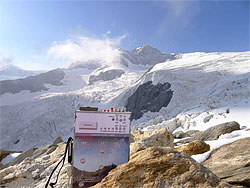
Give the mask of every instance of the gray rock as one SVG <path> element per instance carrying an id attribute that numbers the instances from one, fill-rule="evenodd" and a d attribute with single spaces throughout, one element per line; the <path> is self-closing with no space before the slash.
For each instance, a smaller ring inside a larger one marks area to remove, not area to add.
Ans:
<path id="1" fill-rule="evenodd" d="M 243 186 L 250 187 L 250 137 L 242 139 L 241 139 L 234 142 L 230 144 L 223 146 L 216 150 L 212 152 L 210 156 L 204 163 L 202 164 L 208 168 L 220 178 L 234 185 L 239 185 Z"/>
<path id="2" fill-rule="evenodd" d="M 210 121 L 213 117 L 213 113 L 212 115 L 206 116 L 203 120 L 204 123 L 206 123 Z"/>
<path id="3" fill-rule="evenodd" d="M 157 112 L 163 107 L 167 107 L 173 95 L 173 91 L 170 89 L 171 85 L 172 84 L 166 83 L 168 82 L 162 84 L 158 83 L 157 85 L 153 85 L 151 80 L 139 86 L 133 95 L 132 95 L 128 98 L 128 102 L 126 106 L 127 110 L 132 112 L 131 118 L 134 119 L 138 119 L 142 117 L 143 113 L 150 111 L 153 112 Z"/>
<path id="4" fill-rule="evenodd" d="M 179 139 L 180 139 L 190 136 L 182 131 L 177 131 L 179 132 L 176 132 L 173 134 L 174 138 Z"/>
<path id="5" fill-rule="evenodd" d="M 229 122 L 217 125 L 207 129 L 207 130 L 200 132 L 194 135 L 193 137 L 182 140 L 177 143 L 187 143 L 191 142 L 195 140 L 204 140 L 202 141 L 214 140 L 218 139 L 219 136 L 223 134 L 230 133 L 236 130 L 240 130 L 240 126 L 237 122 L 234 121 L 230 122 Z"/>

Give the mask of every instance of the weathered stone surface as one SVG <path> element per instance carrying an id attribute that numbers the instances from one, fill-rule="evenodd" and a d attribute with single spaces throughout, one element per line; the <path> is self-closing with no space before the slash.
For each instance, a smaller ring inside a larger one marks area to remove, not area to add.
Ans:
<path id="1" fill-rule="evenodd" d="M 165 128 L 160 128 L 162 129 L 156 129 L 152 131 L 133 131 L 132 130 L 130 139 L 134 140 L 133 141 L 130 145 L 130 156 L 135 153 L 139 151 L 143 150 L 149 147 L 155 146 L 172 147 L 174 146 L 174 140 L 172 134 L 168 132 Z"/>
<path id="2" fill-rule="evenodd" d="M 127 110 L 132 112 L 131 118 L 134 119 L 138 119 L 142 117 L 143 113 L 150 111 L 153 112 L 157 112 L 163 107 L 167 107 L 173 95 L 173 91 L 170 89 L 171 85 L 172 84 L 166 83 L 168 82 L 162 84 L 158 83 L 157 85 L 153 85 L 151 80 L 139 86 L 133 95 L 132 95 L 128 98 L 128 102 L 126 106 Z"/>
<path id="3" fill-rule="evenodd" d="M 203 165 L 210 169 L 213 172 L 219 177 L 230 183 L 235 184 L 241 185 L 245 186 L 250 187 L 250 137 L 242 139 L 241 139 L 234 142 L 230 144 L 223 146 L 216 150 L 212 152 L 210 157 L 203 163 Z"/>
<path id="4" fill-rule="evenodd" d="M 190 136 L 188 134 L 183 132 L 184 131 L 179 131 L 177 132 L 176 132 L 173 134 L 174 138 L 180 139 Z"/>
<path id="5" fill-rule="evenodd" d="M 200 132 L 196 134 L 192 137 L 190 138 L 184 139 L 178 142 L 179 143 L 187 143 L 191 142 L 195 140 L 204 140 L 202 141 L 214 140 L 218 139 L 219 136 L 223 134 L 230 133 L 236 130 L 240 130 L 240 126 L 237 122 L 233 121 L 231 122 L 229 122 L 221 124 L 211 127 L 204 131 Z"/>
<path id="6" fill-rule="evenodd" d="M 130 156 L 139 151 L 146 149 L 142 144 L 135 142 L 134 142 L 130 144 Z"/>
<path id="7" fill-rule="evenodd" d="M 135 142 L 140 142 L 145 148 L 154 146 L 173 147 L 174 147 L 173 141 L 174 141 L 172 134 L 167 131 L 167 129 L 163 128 L 159 129 L 156 129 L 152 131 L 134 131 L 133 134 Z"/>
<path id="8" fill-rule="evenodd" d="M 55 145 L 59 143 L 64 142 L 61 136 L 58 137 L 54 140 L 53 145 Z"/>
<path id="9" fill-rule="evenodd" d="M 175 149 L 167 147 L 151 147 L 141 151 L 134 154 L 129 162 L 121 165 L 109 172 L 109 174 L 98 184 L 93 187 L 97 188 L 101 187 L 110 188 L 123 188 L 144 187 L 160 188 L 183 187 L 194 187 L 198 188 L 209 187 L 231 187 L 227 183 L 223 182 L 215 175 L 209 170 L 195 161 L 191 157 L 184 153 L 177 152 Z"/>
<path id="10" fill-rule="evenodd" d="M 183 145 L 176 148 L 177 151 L 187 153 L 189 155 L 194 155 L 203 153 L 210 150 L 210 146 L 203 141 L 199 140 L 196 140 L 186 145 Z"/>

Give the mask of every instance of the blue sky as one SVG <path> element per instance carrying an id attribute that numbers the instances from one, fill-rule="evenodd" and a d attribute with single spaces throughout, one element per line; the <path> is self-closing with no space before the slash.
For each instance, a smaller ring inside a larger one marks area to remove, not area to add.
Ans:
<path id="1" fill-rule="evenodd" d="M 89 54 L 93 51 L 98 51 L 92 48 L 100 49 L 104 47 L 107 50 L 102 53 L 107 53 L 116 48 L 133 49 L 145 44 L 149 44 L 159 49 L 163 52 L 172 52 L 181 53 L 201 51 L 205 52 L 226 51 L 249 51 L 249 1 L 203 1 L 199 0 L 193 1 L 109 1 L 6 1 L 4 0 L 0 2 L 0 63 L 4 64 L 11 63 L 27 69 L 49 69 L 57 67 L 65 67 L 72 61 L 77 61 L 77 58 L 84 59 L 85 55 L 80 55 L 82 50 Z M 92 46 L 90 53 L 88 46 Z M 92 53 L 93 57 L 97 53 Z"/>

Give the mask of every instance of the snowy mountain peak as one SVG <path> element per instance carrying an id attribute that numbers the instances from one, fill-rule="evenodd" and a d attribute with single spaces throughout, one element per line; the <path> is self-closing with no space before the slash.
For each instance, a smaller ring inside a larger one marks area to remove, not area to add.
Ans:
<path id="1" fill-rule="evenodd" d="M 134 51 L 138 53 L 136 54 L 164 54 L 156 48 L 153 47 L 147 44 L 144 45 L 135 49 Z"/>

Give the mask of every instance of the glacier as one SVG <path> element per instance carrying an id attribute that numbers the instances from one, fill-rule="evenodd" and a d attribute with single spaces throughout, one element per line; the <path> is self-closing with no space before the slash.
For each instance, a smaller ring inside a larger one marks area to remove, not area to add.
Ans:
<path id="1" fill-rule="evenodd" d="M 141 118 L 137 120 L 133 120 L 131 125 L 133 130 L 137 129 L 144 130 L 162 127 L 168 128 L 170 132 L 193 129 L 204 130 L 213 125 L 233 120 L 239 122 L 242 127 L 250 128 L 249 119 L 250 110 L 249 106 L 250 92 L 250 52 L 222 52 L 206 53 L 200 52 L 181 54 L 167 54 L 161 53 L 156 49 L 145 45 L 133 51 L 120 50 L 120 58 L 111 64 L 103 64 L 85 67 L 75 63 L 68 68 L 62 69 L 65 74 L 61 85 L 45 84 L 48 89 L 34 92 L 27 90 L 23 90 L 18 93 L 5 93 L 1 95 L 0 104 L 0 116 L 1 122 L 0 131 L 1 149 L 12 150 L 18 151 L 51 143 L 57 136 L 61 136 L 65 139 L 73 135 L 74 115 L 75 110 L 82 106 L 95 106 L 101 109 L 106 109 L 116 106 L 114 105 L 126 106 L 128 98 L 132 95 L 141 84 L 151 81 L 155 84 L 167 82 L 171 84 L 171 90 L 173 90 L 173 96 L 168 106 L 161 108 L 159 112 L 145 112 Z M 107 80 L 100 77 L 93 83 L 89 85 L 89 79 L 91 75 L 101 75 L 100 73 L 109 71 L 110 70 L 123 70 L 122 74 Z M 203 118 L 207 118 L 206 122 Z"/>

